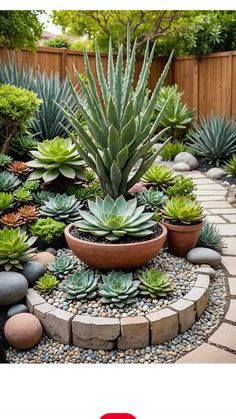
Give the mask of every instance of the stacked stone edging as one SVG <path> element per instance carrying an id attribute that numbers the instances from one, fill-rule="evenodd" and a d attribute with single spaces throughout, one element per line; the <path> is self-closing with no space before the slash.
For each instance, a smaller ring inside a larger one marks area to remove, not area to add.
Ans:
<path id="1" fill-rule="evenodd" d="M 207 274 L 198 274 L 194 287 L 183 297 L 166 308 L 144 315 L 146 316 L 127 317 L 119 319 L 113 318 L 96 317 L 80 315 L 74 315 L 66 311 L 57 308 L 49 304 L 32 288 L 28 289 L 26 297 L 26 303 L 30 313 L 33 313 L 41 322 L 44 330 L 47 335 L 55 340 L 64 344 L 71 344 L 88 349 L 98 349 L 111 350 L 116 348 L 123 350 L 129 349 L 144 348 L 150 344 L 161 344 L 176 337 L 180 333 L 186 332 L 202 314 L 207 304 L 208 300 L 210 281 L 210 276 Z"/>

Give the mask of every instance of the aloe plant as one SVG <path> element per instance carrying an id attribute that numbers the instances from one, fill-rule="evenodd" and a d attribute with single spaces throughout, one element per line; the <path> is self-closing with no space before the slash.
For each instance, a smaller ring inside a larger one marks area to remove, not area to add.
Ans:
<path id="1" fill-rule="evenodd" d="M 86 301 L 95 298 L 97 294 L 96 290 L 97 286 L 97 279 L 94 274 L 93 270 L 85 270 L 83 267 L 81 270 L 69 276 L 68 280 L 64 284 L 64 289 L 66 293 L 66 297 L 69 299 L 77 299 L 82 301 Z"/>
<path id="2" fill-rule="evenodd" d="M 129 190 L 143 175 L 154 162 L 159 151 L 150 156 L 148 152 L 151 148 L 168 129 L 167 128 L 156 134 L 156 132 L 169 99 L 165 103 L 162 110 L 153 123 L 151 121 L 155 106 L 161 87 L 169 69 L 172 57 L 171 55 L 155 88 L 149 100 L 147 100 L 146 92 L 147 84 L 155 48 L 155 43 L 149 53 L 149 41 L 146 48 L 137 86 L 133 89 L 133 83 L 135 68 L 136 41 L 131 50 L 129 32 L 128 30 L 126 54 L 126 63 L 123 62 L 123 45 L 120 46 L 115 66 L 113 60 L 112 43 L 109 44 L 108 65 L 108 72 L 107 79 L 103 69 L 100 53 L 96 45 L 96 69 L 98 81 L 101 89 L 102 97 L 100 97 L 91 69 L 87 53 L 84 53 L 84 58 L 87 84 L 75 69 L 75 74 L 86 100 L 87 108 L 83 104 L 71 80 L 70 83 L 71 93 L 76 101 L 79 109 L 87 124 L 87 131 L 80 123 L 75 112 L 67 104 L 63 105 L 58 104 L 59 108 L 63 110 L 75 132 L 68 133 L 77 146 L 79 152 L 89 167 L 97 174 L 104 194 L 109 194 L 113 199 L 121 195 L 126 196 Z M 131 174 L 137 162 L 141 162 L 135 174 Z M 145 110 L 143 113 L 143 105 L 145 100 L 147 101 Z"/>
<path id="3" fill-rule="evenodd" d="M 139 294 L 138 288 L 141 281 L 135 280 L 137 281 L 133 280 L 133 273 L 125 273 L 121 271 L 116 271 L 112 270 L 108 275 L 102 275 L 102 283 L 99 283 L 99 292 L 98 292 L 101 297 L 100 301 L 107 304 L 112 303 L 116 305 L 117 307 L 122 308 L 127 304 L 130 304 L 135 301 L 134 298 Z"/>
<path id="4" fill-rule="evenodd" d="M 142 295 L 149 295 L 153 298 L 165 296 L 172 290 L 172 288 L 171 284 L 164 274 L 160 271 L 154 268 L 150 268 L 145 270 L 139 274 L 138 275 L 139 281 L 140 279 L 140 283 L 139 287 Z"/>

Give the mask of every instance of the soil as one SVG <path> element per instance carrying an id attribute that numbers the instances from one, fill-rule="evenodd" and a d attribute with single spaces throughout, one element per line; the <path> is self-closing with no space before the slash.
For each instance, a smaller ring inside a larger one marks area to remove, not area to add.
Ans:
<path id="1" fill-rule="evenodd" d="M 220 178 L 220 182 L 224 182 L 225 181 L 229 183 L 231 185 L 236 185 L 236 176 L 226 176 L 228 175 L 224 176 Z"/>
<path id="2" fill-rule="evenodd" d="M 9 307 L 7 308 L 5 308 L 1 307 L 0 310 L 0 364 L 3 363 L 8 363 L 8 361 L 6 359 L 6 349 L 8 349 L 8 345 L 4 336 L 4 329 L 5 323 L 7 319 L 7 311 Z"/>
<path id="3" fill-rule="evenodd" d="M 199 166 L 198 166 L 197 170 L 199 170 L 201 172 L 205 172 L 212 168 L 217 167 L 213 164 L 211 164 L 203 157 L 198 157 Z"/>

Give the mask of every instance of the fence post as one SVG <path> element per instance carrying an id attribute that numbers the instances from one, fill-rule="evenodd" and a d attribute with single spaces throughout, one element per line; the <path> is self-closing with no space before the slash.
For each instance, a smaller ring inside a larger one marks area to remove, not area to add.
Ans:
<path id="1" fill-rule="evenodd" d="M 61 71 L 60 76 L 62 82 L 66 77 L 67 58 L 67 48 L 62 48 L 61 65 Z"/>
<path id="2" fill-rule="evenodd" d="M 199 61 L 195 59 L 194 58 L 193 76 L 193 106 L 196 110 L 196 119 L 198 122 L 199 116 Z"/>

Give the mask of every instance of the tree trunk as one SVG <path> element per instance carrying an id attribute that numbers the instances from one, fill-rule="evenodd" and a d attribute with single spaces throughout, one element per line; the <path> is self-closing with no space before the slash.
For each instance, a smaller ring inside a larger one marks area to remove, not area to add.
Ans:
<path id="1" fill-rule="evenodd" d="M 3 154 L 7 154 L 10 146 L 11 141 L 16 131 L 16 128 L 13 126 L 8 125 L 7 127 L 6 125 L 5 136 L 5 141 L 2 148 L 2 152 Z"/>

